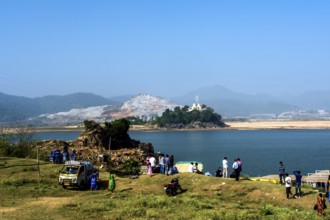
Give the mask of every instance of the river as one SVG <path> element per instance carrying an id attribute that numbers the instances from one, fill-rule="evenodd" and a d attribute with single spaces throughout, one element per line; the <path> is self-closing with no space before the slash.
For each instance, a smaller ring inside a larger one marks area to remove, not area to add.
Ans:
<path id="1" fill-rule="evenodd" d="M 210 171 L 213 175 L 218 166 L 222 166 L 221 162 L 224 156 L 228 156 L 229 165 L 232 165 L 234 158 L 239 157 L 243 163 L 243 169 L 242 173 L 251 176 L 261 176 L 271 174 L 277 174 L 279 161 L 283 161 L 287 172 L 291 173 L 295 170 L 301 170 L 303 175 L 321 169 L 329 169 L 330 143 L 330 130 L 223 130 L 219 131 L 179 131 L 151 132 L 129 131 L 130 138 L 144 142 L 153 144 L 155 152 L 160 151 L 169 155 L 173 154 L 176 161 L 187 161 L 194 160 L 201 161 L 204 165 L 204 171 Z M 73 140 L 77 138 L 80 132 L 43 132 L 41 133 L 36 133 L 36 138 L 42 140 L 56 139 L 69 140 Z"/>

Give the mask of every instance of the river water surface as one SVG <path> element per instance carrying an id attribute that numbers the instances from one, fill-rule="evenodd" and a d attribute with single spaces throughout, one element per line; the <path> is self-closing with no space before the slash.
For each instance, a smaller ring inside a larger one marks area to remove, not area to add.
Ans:
<path id="1" fill-rule="evenodd" d="M 159 150 L 165 154 L 174 155 L 175 161 L 187 161 L 194 160 L 201 161 L 204 165 L 204 171 L 210 171 L 213 175 L 218 166 L 222 166 L 221 162 L 224 156 L 228 156 L 229 165 L 231 166 L 234 158 L 240 157 L 243 164 L 243 169 L 242 173 L 252 176 L 261 176 L 271 174 L 277 174 L 279 161 L 283 161 L 287 172 L 291 173 L 295 170 L 301 170 L 303 175 L 319 169 L 330 169 L 330 130 L 225 130 L 219 131 L 178 131 L 156 132 L 151 132 L 129 131 L 130 138 L 144 142 L 153 144 L 155 152 Z M 36 134 L 37 139 L 44 140 L 54 139 L 73 140 L 77 138 L 80 132 L 44 132 Z"/>

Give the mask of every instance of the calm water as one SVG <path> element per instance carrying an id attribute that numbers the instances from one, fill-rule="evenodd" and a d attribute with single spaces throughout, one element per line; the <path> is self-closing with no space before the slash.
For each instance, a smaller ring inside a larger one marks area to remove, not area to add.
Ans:
<path id="1" fill-rule="evenodd" d="M 186 160 L 185 161 L 195 160 L 203 162 L 205 171 L 215 172 L 216 168 L 220 165 L 224 156 L 228 156 L 230 167 L 234 158 L 240 157 L 243 164 L 243 173 L 253 176 L 259 176 L 277 173 L 278 162 L 283 161 L 289 173 L 295 170 L 301 170 L 304 175 L 318 169 L 329 169 L 330 158 L 330 130 L 269 130 L 241 131 L 230 130 L 226 131 L 196 131 L 164 132 L 139 132 L 133 131 L 129 132 L 131 138 L 144 142 L 153 144 L 155 152 L 159 150 L 167 154 L 173 154 L 176 161 Z M 72 140 L 76 139 L 79 134 L 78 132 L 60 132 L 56 133 L 37 133 L 38 139 L 55 139 Z"/>

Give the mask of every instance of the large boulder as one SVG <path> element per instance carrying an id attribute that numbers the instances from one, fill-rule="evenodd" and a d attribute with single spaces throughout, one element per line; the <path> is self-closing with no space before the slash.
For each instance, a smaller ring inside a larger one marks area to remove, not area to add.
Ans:
<path id="1" fill-rule="evenodd" d="M 97 148 L 98 150 L 108 149 L 109 143 L 109 138 L 104 129 L 98 124 L 97 124 L 92 128 L 85 128 L 85 129 L 73 143 L 74 146 L 79 147 Z"/>

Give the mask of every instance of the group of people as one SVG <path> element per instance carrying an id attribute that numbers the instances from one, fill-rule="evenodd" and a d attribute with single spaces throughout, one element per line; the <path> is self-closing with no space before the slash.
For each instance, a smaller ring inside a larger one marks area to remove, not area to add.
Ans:
<path id="1" fill-rule="evenodd" d="M 291 191 L 292 182 L 292 178 L 289 175 L 285 170 L 285 168 L 284 164 L 281 160 L 279 163 L 279 168 L 278 166 L 279 173 L 280 185 L 285 185 L 286 191 L 286 195 L 287 199 L 294 198 L 301 198 L 302 194 L 301 190 L 302 178 L 301 172 L 300 170 L 296 171 L 293 171 L 293 175 L 294 175 L 296 180 L 295 183 L 295 194 L 293 195 Z M 325 201 L 325 199 L 322 193 L 319 193 L 317 200 L 314 206 L 314 210 L 316 210 L 319 216 L 323 216 L 324 215 L 324 211 L 327 207 Z"/>
<path id="2" fill-rule="evenodd" d="M 235 178 L 237 182 L 238 181 L 239 181 L 240 174 L 242 170 L 242 163 L 240 159 L 241 158 L 236 158 L 238 159 L 234 159 L 232 166 L 233 169 L 231 174 L 230 175 L 231 178 Z M 223 160 L 222 159 L 222 164 L 223 170 L 222 170 L 220 165 L 217 170 L 215 172 L 215 176 L 218 177 L 228 178 L 228 169 L 229 167 L 228 162 L 228 158 L 226 157 L 225 156 Z"/>
<path id="3" fill-rule="evenodd" d="M 99 173 L 95 168 L 92 173 L 89 177 L 90 181 L 90 189 L 91 191 L 96 190 L 98 190 L 99 186 L 98 187 L 99 179 Z M 115 188 L 116 184 L 115 183 L 115 175 L 110 172 L 109 171 L 108 178 L 108 191 L 109 191 L 113 192 Z"/>
<path id="4" fill-rule="evenodd" d="M 191 162 L 191 164 L 189 164 L 188 168 L 188 172 L 192 173 L 196 173 L 201 174 L 203 173 L 199 170 L 198 166 L 198 163 L 197 162 L 193 163 L 195 162 Z"/>
<path id="5" fill-rule="evenodd" d="M 167 153 L 166 155 L 162 153 L 158 152 L 156 156 L 158 156 L 157 160 L 156 157 L 152 154 L 148 155 L 145 161 L 147 166 L 147 174 L 150 176 L 152 176 L 154 172 L 155 173 L 159 172 L 161 174 L 167 175 L 171 175 L 178 172 L 175 166 L 174 165 L 174 157 L 173 155 L 169 156 Z"/>
<path id="6" fill-rule="evenodd" d="M 287 199 L 289 199 L 291 195 L 291 198 L 301 198 L 302 195 L 301 190 L 302 177 L 301 172 L 300 170 L 297 171 L 293 171 L 293 176 L 294 174 L 296 179 L 295 184 L 295 195 L 292 194 L 291 189 L 292 183 L 292 179 L 289 175 L 285 170 L 285 167 L 283 162 L 281 160 L 279 163 L 279 168 L 278 166 L 279 173 L 280 185 L 285 185 L 286 189 L 286 193 Z"/>
<path id="7" fill-rule="evenodd" d="M 64 163 L 67 161 L 71 160 L 74 161 L 76 159 L 77 153 L 75 149 L 72 150 L 71 154 L 69 153 L 68 146 L 64 146 L 62 150 L 62 151 L 59 149 L 55 149 L 57 150 L 52 149 L 50 155 L 50 159 L 49 157 L 50 162 L 57 164 Z"/>

